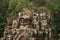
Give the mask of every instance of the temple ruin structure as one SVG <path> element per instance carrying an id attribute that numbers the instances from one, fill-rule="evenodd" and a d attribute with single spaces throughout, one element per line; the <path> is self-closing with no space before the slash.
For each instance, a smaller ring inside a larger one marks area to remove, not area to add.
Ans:
<path id="1" fill-rule="evenodd" d="M 22 8 L 24 9 L 20 12 L 18 14 L 16 19 L 8 17 L 7 20 L 7 27 L 6 25 L 5 30 L 3 36 L 3 38 L 2 36 L 0 40 L 52 40 L 52 32 L 49 24 L 48 23 L 51 17 L 51 13 L 46 10 L 41 10 L 43 11 L 37 12 L 34 11 L 30 12 L 32 11 L 27 8 Z"/>

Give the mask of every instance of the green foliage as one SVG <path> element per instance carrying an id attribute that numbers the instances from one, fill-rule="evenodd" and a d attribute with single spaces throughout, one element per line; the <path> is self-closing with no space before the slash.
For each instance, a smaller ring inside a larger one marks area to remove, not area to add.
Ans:
<path id="1" fill-rule="evenodd" d="M 10 0 L 9 3 L 8 11 L 7 12 L 10 17 L 12 15 L 13 17 L 13 14 L 17 15 L 16 11 L 17 12 L 22 11 L 20 10 L 24 7 L 33 7 L 33 4 L 31 3 L 27 0 Z M 9 15 L 9 13 L 10 13 L 10 14 Z"/>
<path id="2" fill-rule="evenodd" d="M 0 36 L 4 35 L 3 34 L 4 28 L 6 25 L 6 16 L 7 18 L 6 12 L 8 8 L 8 4 L 9 0 L 0 0 Z"/>

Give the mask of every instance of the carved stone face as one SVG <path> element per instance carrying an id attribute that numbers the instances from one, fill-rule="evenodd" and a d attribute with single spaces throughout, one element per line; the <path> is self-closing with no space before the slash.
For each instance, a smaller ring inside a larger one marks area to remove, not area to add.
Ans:
<path id="1" fill-rule="evenodd" d="M 51 17 L 51 13 L 48 11 L 46 10 L 40 13 L 41 20 L 42 19 L 48 19 L 48 21 Z"/>
<path id="2" fill-rule="evenodd" d="M 33 12 L 33 18 L 37 18 L 39 15 L 39 14 L 35 12 L 34 14 Z"/>
<path id="3" fill-rule="evenodd" d="M 29 12 L 31 11 L 26 8 L 23 8 L 23 11 L 18 14 L 18 16 L 20 20 L 18 21 L 20 21 L 20 25 L 28 25 L 31 19 L 29 18 L 31 18 L 31 14 L 33 13 Z"/>

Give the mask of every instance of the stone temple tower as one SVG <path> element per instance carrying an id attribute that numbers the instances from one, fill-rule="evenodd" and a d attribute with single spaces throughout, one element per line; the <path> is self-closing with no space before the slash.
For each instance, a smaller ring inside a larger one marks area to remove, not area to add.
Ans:
<path id="1" fill-rule="evenodd" d="M 19 12 L 17 16 L 17 18 L 12 18 L 8 17 L 7 20 L 7 27 L 6 25 L 5 30 L 3 36 L 3 38 L 2 36 L 0 40 L 52 40 L 52 36 L 51 29 L 48 23 L 51 17 L 51 13 L 46 10 L 43 10 L 39 12 L 34 11 L 36 12 L 30 10 L 27 8 L 23 8 L 22 12 Z"/>

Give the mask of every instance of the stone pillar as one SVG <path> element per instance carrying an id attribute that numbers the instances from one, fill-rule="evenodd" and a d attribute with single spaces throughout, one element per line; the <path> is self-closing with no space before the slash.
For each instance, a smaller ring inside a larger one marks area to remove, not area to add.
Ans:
<path id="1" fill-rule="evenodd" d="M 47 19 L 50 19 L 50 13 L 47 12 L 47 11 L 43 11 L 40 13 L 40 17 L 41 29 L 42 29 L 44 34 L 42 35 L 46 35 L 45 36 L 43 40 L 50 40 L 51 38 L 51 30 L 49 26 L 47 25 L 49 25 L 48 22 L 49 20 Z M 49 15 L 49 16 L 48 17 L 48 15 Z M 49 32 L 49 30 L 50 30 L 50 31 Z"/>
<path id="2" fill-rule="evenodd" d="M 39 14 L 35 12 L 34 14 L 33 12 L 33 22 L 32 22 L 34 25 L 35 29 L 39 30 Z"/>

